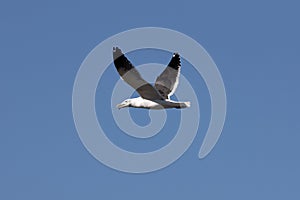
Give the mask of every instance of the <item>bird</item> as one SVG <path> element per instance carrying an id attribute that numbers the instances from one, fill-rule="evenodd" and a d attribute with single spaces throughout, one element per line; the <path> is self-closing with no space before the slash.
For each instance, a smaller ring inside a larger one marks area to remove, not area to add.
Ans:
<path id="1" fill-rule="evenodd" d="M 169 63 L 162 73 L 157 77 L 154 85 L 152 85 L 143 79 L 139 72 L 138 72 L 134 66 L 127 58 L 119 47 L 113 47 L 113 60 L 115 67 L 121 78 L 128 84 L 136 90 L 140 97 L 128 99 L 125 100 L 121 103 L 116 106 L 119 109 L 127 107 L 140 108 L 158 110 L 172 108 L 181 109 L 190 107 L 190 102 L 182 102 L 172 101 L 170 98 L 174 93 L 178 85 L 181 66 L 180 56 L 179 53 L 174 53 Z"/>

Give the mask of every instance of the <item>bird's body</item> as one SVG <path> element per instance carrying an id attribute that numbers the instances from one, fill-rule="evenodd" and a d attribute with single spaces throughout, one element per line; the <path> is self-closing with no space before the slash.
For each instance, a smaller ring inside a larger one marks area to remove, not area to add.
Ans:
<path id="1" fill-rule="evenodd" d="M 141 96 L 137 98 L 128 99 L 117 105 L 118 108 L 131 107 L 139 108 L 152 109 L 183 108 L 190 107 L 190 102 L 178 102 L 170 100 L 169 97 L 173 94 L 177 87 L 179 78 L 181 64 L 179 54 L 174 53 L 172 58 L 170 62 L 166 68 L 157 78 L 154 86 L 144 80 L 139 73 L 118 47 L 113 49 L 113 53 L 114 63 L 117 70 L 122 79 L 135 89 Z"/>
<path id="2" fill-rule="evenodd" d="M 118 104 L 118 108 L 129 107 L 141 108 L 148 109 L 152 109 L 156 110 L 170 108 L 185 108 L 190 106 L 190 103 L 188 102 L 178 102 L 170 100 L 150 100 L 144 99 L 140 97 L 136 97 L 138 98 L 134 98 L 126 100 L 120 104 Z"/>

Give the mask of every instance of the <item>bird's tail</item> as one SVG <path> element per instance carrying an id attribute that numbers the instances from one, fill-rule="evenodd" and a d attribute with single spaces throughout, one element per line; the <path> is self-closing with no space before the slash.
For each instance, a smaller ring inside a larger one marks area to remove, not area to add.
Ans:
<path id="1" fill-rule="evenodd" d="M 187 108 L 191 106 L 191 103 L 189 102 L 180 102 L 179 105 L 180 103 L 180 108 Z"/>

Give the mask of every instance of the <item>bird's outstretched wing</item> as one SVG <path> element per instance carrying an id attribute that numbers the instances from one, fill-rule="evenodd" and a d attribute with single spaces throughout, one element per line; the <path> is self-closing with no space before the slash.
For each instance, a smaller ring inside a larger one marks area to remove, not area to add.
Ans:
<path id="1" fill-rule="evenodd" d="M 165 99 L 169 99 L 169 98 L 175 91 L 177 87 L 179 82 L 180 68 L 181 65 L 180 56 L 178 53 L 174 53 L 171 60 L 166 68 L 157 78 L 155 83 L 155 87 L 163 98 Z"/>
<path id="2" fill-rule="evenodd" d="M 114 47 L 113 50 L 113 54 L 114 64 L 118 72 L 122 79 L 137 91 L 142 98 L 150 100 L 163 100 L 162 96 L 159 93 L 154 87 L 142 78 L 140 74 L 135 68 L 130 61 L 129 61 L 118 47 Z"/>

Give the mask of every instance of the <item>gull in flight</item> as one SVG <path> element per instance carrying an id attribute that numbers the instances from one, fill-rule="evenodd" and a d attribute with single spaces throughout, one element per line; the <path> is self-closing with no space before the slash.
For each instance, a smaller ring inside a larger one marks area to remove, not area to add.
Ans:
<path id="1" fill-rule="evenodd" d="M 166 68 L 157 78 L 154 86 L 149 83 L 142 78 L 140 74 L 122 52 L 118 47 L 113 47 L 113 54 L 114 64 L 119 74 L 123 80 L 136 90 L 140 97 L 136 98 L 127 99 L 121 103 L 117 105 L 117 108 L 132 107 L 138 108 L 153 109 L 159 109 L 176 108 L 178 109 L 190 107 L 190 102 L 178 102 L 170 100 L 170 96 L 173 95 L 177 87 L 179 79 L 181 63 L 180 61 L 180 57 L 178 53 L 174 53 L 171 60 Z"/>

